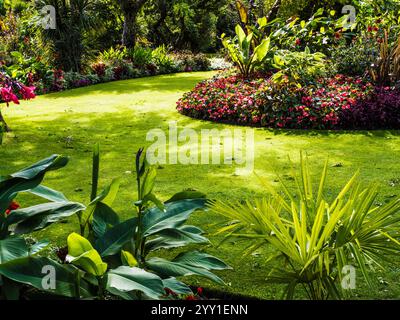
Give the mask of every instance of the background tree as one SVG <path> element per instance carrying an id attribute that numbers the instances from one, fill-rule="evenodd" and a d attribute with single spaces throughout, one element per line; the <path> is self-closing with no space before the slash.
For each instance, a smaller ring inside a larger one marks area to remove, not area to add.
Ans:
<path id="1" fill-rule="evenodd" d="M 122 39 L 122 44 L 128 48 L 134 48 L 137 39 L 138 27 L 137 22 L 138 16 L 143 7 L 149 0 L 118 0 L 122 13 L 124 17 L 124 21 Z"/>
<path id="2" fill-rule="evenodd" d="M 87 42 L 91 41 L 87 37 L 87 31 L 95 27 L 96 19 L 95 0 L 46 0 L 38 3 L 38 8 L 41 8 L 45 5 L 51 5 L 55 7 L 56 11 L 56 29 L 47 29 L 39 28 L 45 40 L 50 41 L 53 47 L 55 64 L 65 71 L 81 71 L 83 66 L 83 59 L 89 54 Z"/>

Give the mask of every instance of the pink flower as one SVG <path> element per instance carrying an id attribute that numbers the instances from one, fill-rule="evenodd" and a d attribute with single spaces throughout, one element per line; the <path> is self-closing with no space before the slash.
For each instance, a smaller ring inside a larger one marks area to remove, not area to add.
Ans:
<path id="1" fill-rule="evenodd" d="M 13 93 L 11 88 L 9 87 L 2 87 L 0 90 L 1 96 L 5 103 L 6 102 L 8 106 L 9 102 L 12 102 L 16 104 L 19 104 L 19 101 L 17 96 Z"/>
<path id="2" fill-rule="evenodd" d="M 36 88 L 32 86 L 33 87 L 23 86 L 22 86 L 20 90 L 20 92 L 24 100 L 27 100 L 34 99 L 36 96 L 34 92 Z"/>

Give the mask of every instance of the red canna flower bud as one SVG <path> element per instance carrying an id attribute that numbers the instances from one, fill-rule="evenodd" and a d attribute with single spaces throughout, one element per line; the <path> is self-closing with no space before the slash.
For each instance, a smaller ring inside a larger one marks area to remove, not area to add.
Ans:
<path id="1" fill-rule="evenodd" d="M 20 208 L 20 206 L 17 202 L 13 201 L 12 201 L 5 213 L 7 214 L 5 215 L 9 215 L 12 211 L 19 209 L 17 208 Z"/>

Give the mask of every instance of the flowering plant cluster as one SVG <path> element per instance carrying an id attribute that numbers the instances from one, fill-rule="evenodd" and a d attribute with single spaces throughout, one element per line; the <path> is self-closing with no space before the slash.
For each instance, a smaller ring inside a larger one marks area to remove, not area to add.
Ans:
<path id="1" fill-rule="evenodd" d="M 289 86 L 284 82 L 277 85 L 267 76 L 250 79 L 246 79 L 236 76 L 218 78 L 199 83 L 192 92 L 185 94 L 183 98 L 178 101 L 177 106 L 178 111 L 186 115 L 196 118 L 222 122 L 279 128 L 308 129 L 335 129 L 340 128 L 342 115 L 351 113 L 355 106 L 362 104 L 374 91 L 373 85 L 359 77 L 349 77 L 340 75 L 330 78 L 323 78 L 308 86 L 300 88 L 293 86 Z"/>
<path id="2" fill-rule="evenodd" d="M 11 78 L 4 73 L 0 72 L 0 102 L 7 103 L 7 107 L 11 101 L 15 104 L 19 104 L 19 99 L 29 100 L 35 98 L 35 87 L 27 86 L 23 84 L 18 81 Z"/>
<path id="3" fill-rule="evenodd" d="M 244 124 L 258 124 L 260 120 L 260 113 L 256 103 L 258 89 L 267 81 L 268 77 L 258 77 L 245 79 L 242 76 L 236 75 L 207 80 L 199 83 L 192 92 L 185 94 L 184 97 L 177 102 L 177 110 L 182 113 L 189 116 L 200 119 L 206 119 L 214 121 Z"/>

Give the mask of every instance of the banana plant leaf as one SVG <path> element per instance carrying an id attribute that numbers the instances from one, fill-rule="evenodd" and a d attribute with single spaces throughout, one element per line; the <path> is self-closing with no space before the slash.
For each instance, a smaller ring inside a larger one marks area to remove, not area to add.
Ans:
<path id="1" fill-rule="evenodd" d="M 71 202 L 52 202 L 16 210 L 6 217 L 5 222 L 7 226 L 15 225 L 13 232 L 15 234 L 24 234 L 45 228 L 48 225 L 70 216 L 85 209 L 86 208 L 82 204 Z"/>
<path id="2" fill-rule="evenodd" d="M 173 277 L 195 275 L 205 277 L 219 284 L 224 284 L 223 280 L 211 272 L 210 270 L 221 270 L 230 268 L 224 262 L 214 257 L 207 254 L 196 251 L 179 254 L 174 260 L 170 261 L 160 258 L 155 258 L 149 259 L 146 263 L 147 267 L 164 278 Z"/>
<path id="3" fill-rule="evenodd" d="M 134 237 L 135 230 L 137 225 L 137 218 L 132 218 L 121 223 L 106 231 L 104 235 L 95 242 L 95 247 L 98 251 L 102 257 L 112 256 L 120 251 L 122 247 Z"/>
<path id="4" fill-rule="evenodd" d="M 36 163 L 33 165 L 20 171 L 4 177 L 0 177 L 0 212 L 5 212 L 6 209 L 19 192 L 26 191 L 36 188 L 42 181 L 46 173 L 64 167 L 68 162 L 68 158 L 57 155 L 52 155 L 52 156 Z"/>
<path id="5" fill-rule="evenodd" d="M 195 210 L 200 209 L 204 207 L 207 200 L 202 198 L 198 199 L 187 199 L 179 201 L 169 203 L 165 205 L 165 213 L 156 207 L 149 209 L 147 213 L 145 213 L 143 220 L 143 235 L 146 237 L 154 235 L 163 230 L 170 229 L 174 229 L 181 226 L 186 222 L 189 217 Z"/>
<path id="6" fill-rule="evenodd" d="M 28 257 L 26 258 L 16 259 L 0 265 L 0 275 L 17 282 L 29 285 L 37 289 L 60 296 L 69 297 L 76 297 L 76 293 L 79 291 L 81 298 L 90 297 L 92 296 L 89 286 L 81 279 L 79 290 L 76 289 L 76 271 L 68 266 L 60 264 L 46 257 Z M 54 287 L 49 286 L 50 278 L 54 275 Z M 48 270 L 52 270 L 55 272 L 48 273 Z"/>
<path id="7" fill-rule="evenodd" d="M 133 267 L 122 266 L 107 273 L 107 280 L 106 289 L 111 293 L 128 300 L 129 295 L 125 294 L 134 291 L 139 291 L 145 294 L 146 297 L 153 299 L 159 299 L 165 294 L 163 281 L 160 277 L 152 273 L 150 273 L 142 269 Z"/>

